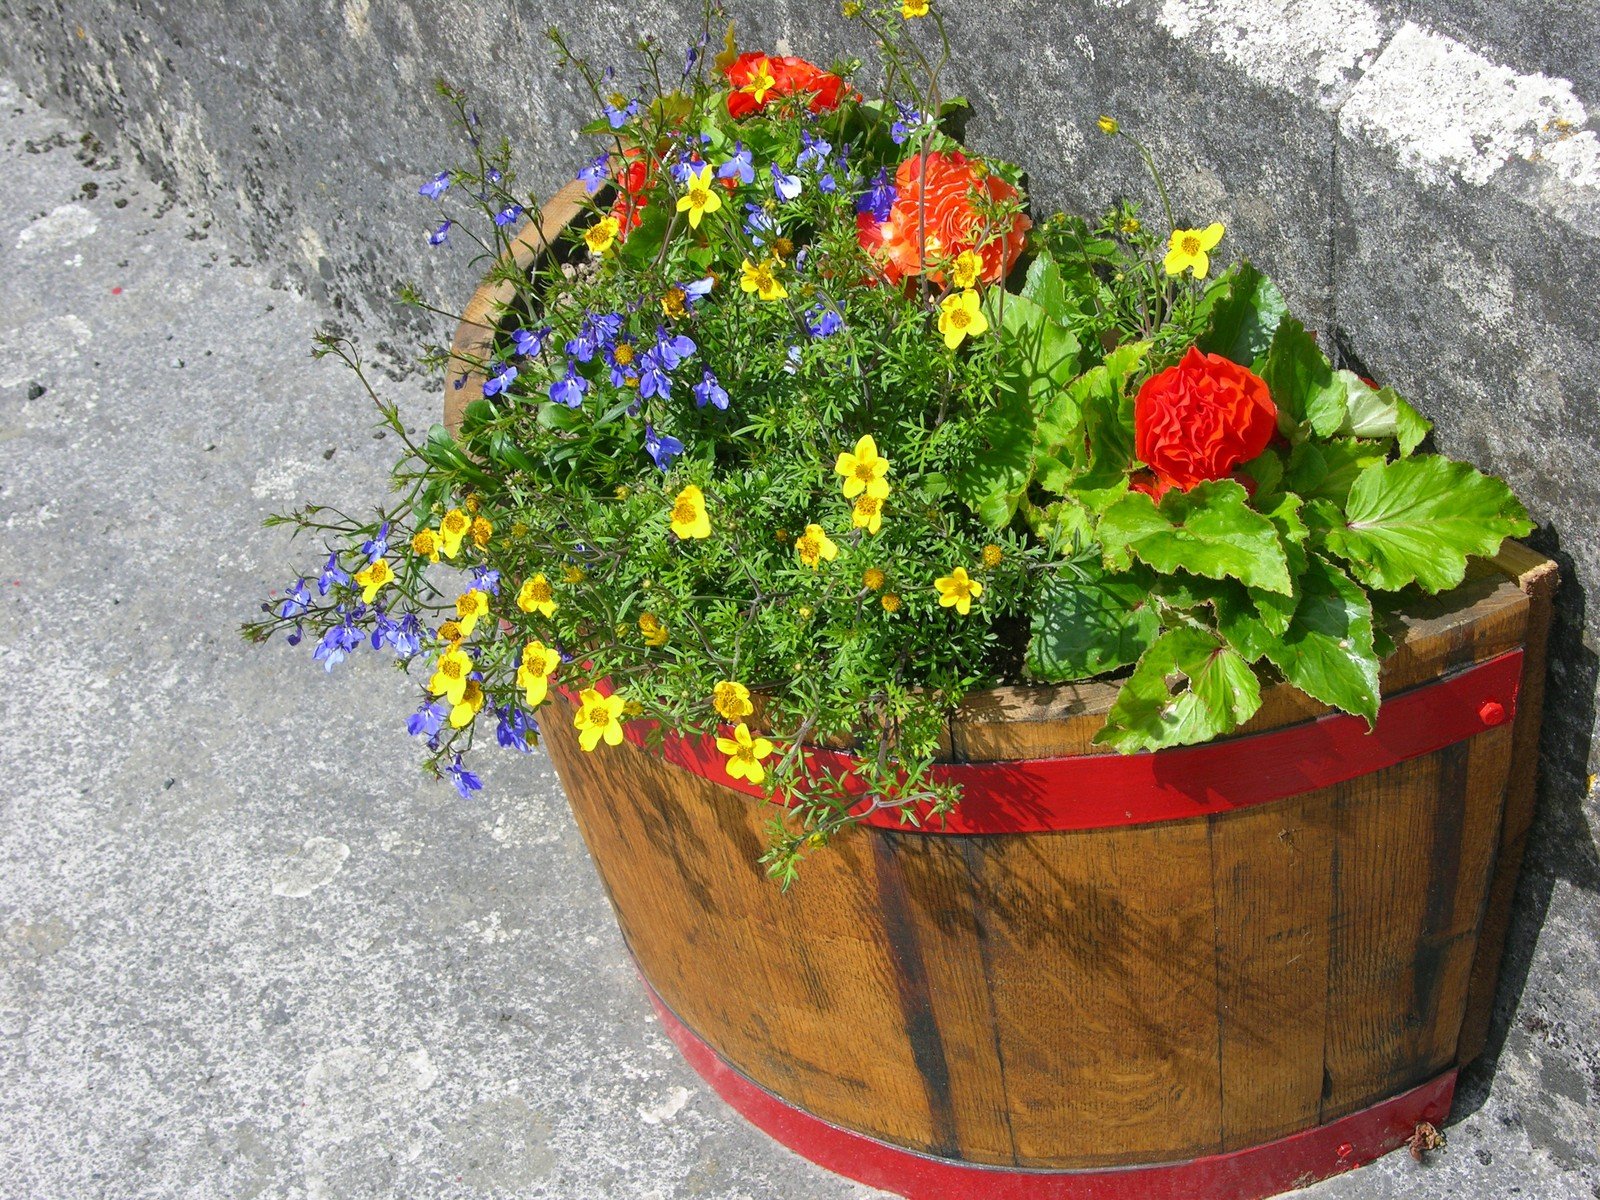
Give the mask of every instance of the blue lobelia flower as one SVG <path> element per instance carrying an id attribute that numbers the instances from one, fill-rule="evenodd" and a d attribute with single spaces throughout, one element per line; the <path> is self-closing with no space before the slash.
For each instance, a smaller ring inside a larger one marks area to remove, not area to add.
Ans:
<path id="1" fill-rule="evenodd" d="M 427 701 L 407 720 L 407 731 L 412 736 L 425 736 L 431 739 L 440 732 L 448 715 L 448 708 L 432 701 Z"/>
<path id="2" fill-rule="evenodd" d="M 623 388 L 637 381 L 636 357 L 632 341 L 623 337 L 615 345 L 606 347 L 604 357 L 609 370 L 609 378 L 613 387 Z"/>
<path id="3" fill-rule="evenodd" d="M 609 103 L 603 104 L 603 112 L 611 130 L 619 130 L 638 113 L 639 107 L 637 99 L 629 101 L 624 107 L 619 108 Z"/>
<path id="4" fill-rule="evenodd" d="M 729 395 L 710 368 L 706 368 L 701 382 L 695 385 L 692 390 L 698 407 L 703 408 L 708 404 L 720 410 L 727 410 L 729 403 Z"/>
<path id="5" fill-rule="evenodd" d="M 823 175 L 818 182 L 818 189 L 825 194 L 834 194 L 837 190 L 837 183 L 834 174 L 830 172 Z"/>
<path id="6" fill-rule="evenodd" d="M 552 383 L 549 389 L 550 400 L 575 409 L 581 406 L 583 397 L 589 386 L 588 381 L 576 373 L 575 365 L 569 361 L 566 376 Z"/>
<path id="7" fill-rule="evenodd" d="M 389 522 L 384 522 L 375 537 L 365 540 L 360 548 L 362 553 L 367 555 L 369 565 L 386 554 L 388 548 Z"/>
<path id="8" fill-rule="evenodd" d="M 496 731 L 496 740 L 499 745 L 526 753 L 531 752 L 535 745 L 539 729 L 537 720 L 516 705 L 496 708 L 499 719 Z"/>
<path id="9" fill-rule="evenodd" d="M 843 327 L 843 322 L 838 312 L 830 304 L 820 303 L 806 311 L 807 327 L 813 337 L 819 339 L 829 337 Z"/>
<path id="10" fill-rule="evenodd" d="M 343 618 L 341 623 L 328 629 L 313 651 L 313 660 L 323 662 L 325 671 L 330 671 L 353 651 L 359 647 L 363 640 L 362 631 L 354 625 L 359 613 L 353 611 L 348 612 L 341 610 Z"/>
<path id="11" fill-rule="evenodd" d="M 652 425 L 647 423 L 645 434 L 645 448 L 659 469 L 664 472 L 668 470 L 673 459 L 683 453 L 684 449 L 683 443 L 678 439 L 669 435 L 659 434 L 654 430 Z"/>
<path id="12" fill-rule="evenodd" d="M 716 175 L 717 179 L 727 179 L 736 177 L 745 185 L 751 184 L 754 179 L 754 170 L 751 152 L 742 146 L 742 141 L 736 141 L 733 155 L 717 168 Z"/>
<path id="13" fill-rule="evenodd" d="M 591 361 L 595 354 L 612 343 L 620 333 L 624 318 L 619 314 L 596 314 L 590 313 L 585 315 L 577 335 L 566 343 L 566 353 L 580 362 L 585 363 Z"/>
<path id="14" fill-rule="evenodd" d="M 778 234 L 779 228 L 777 221 L 763 206 L 747 202 L 746 209 L 747 217 L 743 228 L 755 246 L 763 246 L 768 238 Z"/>
<path id="15" fill-rule="evenodd" d="M 576 178 L 585 185 L 586 191 L 589 195 L 594 195 L 609 177 L 607 154 L 598 155 L 578 172 Z"/>
<path id="16" fill-rule="evenodd" d="M 796 166 L 803 168 L 811 164 L 820 167 L 826 163 L 832 151 L 832 144 L 821 137 L 816 136 L 807 131 L 801 131 L 802 148 L 797 158 Z"/>
<path id="17" fill-rule="evenodd" d="M 518 220 L 524 212 L 522 206 L 512 203 L 494 215 L 494 223 L 498 226 L 506 226 Z"/>
<path id="18" fill-rule="evenodd" d="M 333 550 L 324 566 L 318 580 L 319 595 L 326 595 L 335 584 L 342 584 L 346 585 L 350 583 L 350 576 L 339 565 L 337 552 Z"/>
<path id="19" fill-rule="evenodd" d="M 486 181 L 491 184 L 498 184 L 503 180 L 503 175 L 498 169 L 491 167 L 488 171 L 485 177 Z"/>
<path id="20" fill-rule="evenodd" d="M 449 778 L 462 798 L 470 798 L 471 793 L 482 789 L 483 785 L 481 779 L 463 766 L 461 755 L 457 753 L 452 764 L 445 768 L 444 774 Z"/>
<path id="21" fill-rule="evenodd" d="M 397 621 L 389 619 L 384 627 L 382 641 L 387 643 L 399 658 L 410 658 L 421 652 L 422 627 L 418 618 L 414 613 L 406 613 Z M 376 640 L 373 649 L 379 648 Z"/>
<path id="22" fill-rule="evenodd" d="M 423 184 L 419 189 L 419 194 L 428 198 L 437 200 L 450 185 L 449 172 L 441 172 Z"/>
<path id="23" fill-rule="evenodd" d="M 545 340 L 552 331 L 550 326 L 544 326 L 536 330 L 518 329 L 511 334 L 516 354 L 525 357 L 535 357 L 541 352 Z"/>
<path id="24" fill-rule="evenodd" d="M 501 572 L 495 569 L 480 565 L 472 567 L 472 587 L 492 595 L 498 595 L 500 591 L 500 584 Z"/>
<path id="25" fill-rule="evenodd" d="M 278 615 L 286 619 L 298 616 L 306 612 L 310 603 L 310 594 L 304 579 L 300 578 L 291 586 L 285 589 L 285 598 L 279 607 Z"/>
<path id="26" fill-rule="evenodd" d="M 891 140 L 897 145 L 902 144 L 920 130 L 924 120 L 923 115 L 916 108 L 901 101 L 896 101 L 899 118 L 891 127 Z"/>
<path id="27" fill-rule="evenodd" d="M 685 303 L 692 309 L 695 304 L 710 293 L 714 284 L 714 277 L 708 276 L 699 280 L 679 285 L 685 296 Z"/>
<path id="28" fill-rule="evenodd" d="M 453 220 L 446 219 L 426 236 L 430 245 L 435 246 L 443 245 L 448 243 L 448 234 L 453 225 Z"/>
<path id="29" fill-rule="evenodd" d="M 867 190 L 857 199 L 857 212 L 870 212 L 875 220 L 879 222 L 886 221 L 889 217 L 892 206 L 897 198 L 897 188 L 888 179 L 886 168 L 880 168 L 877 175 L 871 182 Z"/>
<path id="30" fill-rule="evenodd" d="M 659 346 L 647 352 L 639 359 L 642 369 L 639 376 L 639 395 L 642 400 L 656 396 L 664 400 L 670 397 L 672 380 L 661 358 Z"/>
<path id="31" fill-rule="evenodd" d="M 786 355 L 786 363 L 783 369 L 786 373 L 797 374 L 802 361 L 802 348 L 798 344 L 789 346 Z"/>
<path id="32" fill-rule="evenodd" d="M 657 354 L 663 366 L 668 370 L 674 370 L 684 361 L 695 353 L 697 349 L 696 343 L 685 334 L 671 332 L 658 325 L 657 333 L 658 337 Z"/>
<path id="33" fill-rule="evenodd" d="M 506 393 L 510 385 L 518 377 L 518 371 L 516 367 L 506 363 L 498 372 L 485 381 L 482 388 L 483 395 L 487 397 Z"/>
<path id="34" fill-rule="evenodd" d="M 785 202 L 792 201 L 800 195 L 803 189 L 803 184 L 798 175 L 784 173 L 775 161 L 770 166 L 770 172 L 773 182 L 774 189 L 779 198 Z"/>

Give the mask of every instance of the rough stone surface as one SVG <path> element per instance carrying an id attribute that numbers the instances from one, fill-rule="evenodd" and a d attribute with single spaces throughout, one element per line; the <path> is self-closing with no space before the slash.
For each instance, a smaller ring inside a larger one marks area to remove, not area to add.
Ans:
<path id="1" fill-rule="evenodd" d="M 19 5 L 0 10 L 0 51 L 30 90 L 84 116 L 50 118 L 0 83 L 0 580 L 13 614 L 0 637 L 14 692 L 0 716 L 0 755 L 13 781 L 0 821 L 0 1196 L 508 1196 L 592 1200 L 826 1200 L 875 1194 L 818 1172 L 743 1125 L 682 1064 L 653 1022 L 546 760 L 488 760 L 486 798 L 469 804 L 414 773 L 396 678 L 370 655 L 324 675 L 303 650 L 248 651 L 232 632 L 255 598 L 282 579 L 292 551 L 259 518 L 309 496 L 354 503 L 380 489 L 390 447 L 374 438 L 351 380 L 306 356 L 311 330 L 333 317 L 377 340 L 404 330 L 373 298 L 410 273 L 444 298 L 463 294 L 473 269 L 465 256 L 424 259 L 416 184 L 450 153 L 424 89 L 436 62 L 482 95 L 485 123 L 536 131 L 525 157 L 544 187 L 562 172 L 576 102 L 545 69 L 532 20 L 517 6 L 280 2 L 239 15 L 188 3 Z M 1311 3 L 1010 3 L 960 20 L 993 54 L 955 82 L 977 100 L 979 140 L 1029 161 L 1047 201 L 1099 204 L 1136 178 L 1111 144 L 1083 131 L 1101 107 L 1145 121 L 1187 211 L 1222 212 L 1242 244 L 1285 278 L 1299 305 L 1442 420 L 1443 444 L 1513 476 L 1580 585 L 1597 578 L 1593 305 L 1581 289 L 1595 234 L 1584 188 L 1593 123 L 1530 132 L 1492 105 L 1446 119 L 1474 122 L 1466 142 L 1420 143 L 1414 113 L 1385 105 L 1440 49 L 1420 16 L 1339 0 L 1340 20 L 1318 24 Z M 1308 1191 L 1317 1200 L 1600 1196 L 1600 885 L 1583 764 L 1594 716 L 1596 619 L 1578 586 L 1562 602 L 1545 797 L 1521 893 L 1490 1054 L 1465 1077 L 1448 1150 L 1419 1167 L 1403 1154 Z M 1538 111 L 1573 112 L 1559 86 L 1518 81 L 1546 65 L 1494 52 L 1477 76 Z M 759 28 L 821 58 L 843 43 L 799 2 L 764 7 Z M 650 4 L 588 9 L 581 34 L 600 53 L 612 30 L 658 19 Z M 405 377 L 382 383 L 416 426 L 433 419 L 437 392 Z M 1480 132 L 1519 160 L 1474 184 Z M 1297 32 L 1293 55 L 1271 54 L 1273 21 Z M 158 190 L 131 170 L 137 157 L 168 186 Z"/>

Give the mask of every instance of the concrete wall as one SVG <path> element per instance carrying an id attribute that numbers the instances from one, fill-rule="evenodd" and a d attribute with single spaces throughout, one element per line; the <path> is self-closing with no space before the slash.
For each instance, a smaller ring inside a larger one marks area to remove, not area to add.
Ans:
<path id="1" fill-rule="evenodd" d="M 1107 110 L 1141 131 L 1167 166 L 1179 210 L 1194 221 L 1226 220 L 1232 250 L 1246 252 L 1277 277 L 1299 311 L 1351 360 L 1410 396 L 1437 422 L 1439 447 L 1509 477 L 1541 525 L 1535 544 L 1561 561 L 1566 577 L 1556 634 L 1538 870 L 1600 889 L 1594 846 L 1595 696 L 1600 609 L 1585 602 L 1600 584 L 1600 311 L 1593 300 L 1600 238 L 1600 8 L 1589 0 L 996 0 L 947 6 L 962 53 L 950 83 L 973 100 L 975 144 L 1027 164 L 1039 207 L 1093 207 L 1146 186 L 1126 148 L 1095 133 L 1092 119 Z M 446 305 L 465 297 L 475 270 L 464 250 L 431 251 L 422 238 L 433 210 L 415 188 L 457 153 L 429 84 L 439 73 L 470 90 L 486 126 L 519 142 L 525 179 L 546 190 L 564 180 L 579 158 L 568 131 L 589 116 L 570 76 L 556 72 L 541 30 L 562 20 L 575 46 L 604 62 L 636 31 L 685 45 L 698 5 L 691 0 L 597 0 L 564 8 L 529 0 L 275 0 L 249 7 L 204 0 L 8 0 L 0 9 L 0 62 L 40 101 L 80 112 L 121 137 L 167 185 L 292 281 L 324 294 L 368 340 L 448 336 L 391 305 L 396 281 L 411 278 Z M 819 61 L 857 50 L 830 0 L 730 0 L 747 46 L 778 42 Z"/>

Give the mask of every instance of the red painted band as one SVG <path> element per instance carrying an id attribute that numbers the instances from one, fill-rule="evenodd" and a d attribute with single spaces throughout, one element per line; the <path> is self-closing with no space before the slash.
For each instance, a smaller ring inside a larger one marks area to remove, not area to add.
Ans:
<path id="1" fill-rule="evenodd" d="M 1453 1069 L 1412 1090 L 1330 1123 L 1254 1147 L 1188 1161 L 1145 1166 L 1063 1171 L 988 1167 L 920 1154 L 835 1126 L 794 1106 L 746 1078 L 681 1023 L 650 988 L 649 993 L 663 1027 L 690 1065 L 730 1106 L 775 1140 L 829 1171 L 912 1200 L 1168 1200 L 1259 1200 L 1359 1167 L 1407 1143 L 1422 1120 L 1442 1127 L 1450 1109 L 1457 1076 Z"/>
<path id="2" fill-rule="evenodd" d="M 962 785 L 964 798 L 943 821 L 904 826 L 893 808 L 870 813 L 864 823 L 882 828 L 937 834 L 993 834 L 1086 830 L 1184 819 L 1266 803 L 1340 783 L 1452 745 L 1513 718 L 1522 667 L 1520 649 L 1386 698 L 1370 734 L 1361 718 L 1336 713 L 1279 729 L 1196 746 L 1129 755 L 1109 754 L 1002 762 L 940 764 L 933 769 L 934 778 Z M 668 761 L 717 784 L 761 798 L 761 789 L 726 775 L 727 759 L 710 736 L 681 736 L 668 732 L 658 751 Z M 809 770 L 849 775 L 856 761 L 849 754 L 814 747 L 808 755 Z M 624 728 L 633 744 L 647 748 L 651 723 L 635 721 Z"/>

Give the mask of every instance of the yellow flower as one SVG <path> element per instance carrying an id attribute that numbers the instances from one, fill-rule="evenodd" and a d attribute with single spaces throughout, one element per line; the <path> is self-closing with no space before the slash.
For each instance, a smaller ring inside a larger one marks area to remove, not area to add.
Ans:
<path id="1" fill-rule="evenodd" d="M 775 276 L 775 262 L 767 260 L 756 266 L 746 258 L 742 264 L 741 291 L 748 293 L 755 293 L 762 301 L 774 301 L 787 297 L 788 293 Z"/>
<path id="2" fill-rule="evenodd" d="M 471 523 L 468 517 L 458 509 L 451 509 L 442 519 L 440 525 L 440 533 L 443 554 L 452 560 L 457 554 L 462 540 L 470 530 Z"/>
<path id="3" fill-rule="evenodd" d="M 1143 223 L 1136 217 L 1126 216 L 1119 221 L 1118 228 L 1123 235 L 1130 237 L 1140 232 Z"/>
<path id="4" fill-rule="evenodd" d="M 473 519 L 471 526 L 471 536 L 474 543 L 480 550 L 487 546 L 493 531 L 493 524 L 481 515 Z"/>
<path id="5" fill-rule="evenodd" d="M 741 721 L 735 728 L 733 738 L 716 738 L 717 749 L 730 757 L 726 767 L 727 774 L 734 779 L 744 778 L 753 784 L 760 784 L 764 779 L 766 773 L 761 761 L 773 753 L 773 744 L 764 737 L 753 736 L 745 723 Z"/>
<path id="6" fill-rule="evenodd" d="M 723 680 L 716 685 L 713 696 L 713 703 L 717 713 L 727 720 L 735 721 L 753 713 L 754 709 L 748 688 L 743 684 L 735 681 Z"/>
<path id="7" fill-rule="evenodd" d="M 480 505 L 480 501 L 476 494 L 468 494 L 464 501 L 464 507 L 467 513 L 474 515 L 478 513 Z"/>
<path id="8" fill-rule="evenodd" d="M 638 620 L 638 624 L 647 645 L 654 647 L 659 647 L 665 645 L 669 639 L 669 632 L 667 626 L 653 613 L 647 612 L 642 614 Z"/>
<path id="9" fill-rule="evenodd" d="M 674 286 L 670 288 L 664 293 L 659 302 L 664 315 L 670 318 L 676 319 L 685 316 L 687 312 L 687 294 L 682 288 Z"/>
<path id="10" fill-rule="evenodd" d="M 984 546 L 982 552 L 982 561 L 984 566 L 991 569 L 998 566 L 1003 558 L 1003 550 L 998 544 L 990 543 Z"/>
<path id="11" fill-rule="evenodd" d="M 456 607 L 460 631 L 463 636 L 470 636 L 479 618 L 487 615 L 489 609 L 488 596 L 476 587 L 457 597 Z"/>
<path id="12" fill-rule="evenodd" d="M 946 296 L 940 306 L 941 313 L 938 326 L 947 348 L 956 349 L 964 339 L 982 334 L 988 329 L 988 322 L 980 309 L 978 292 L 969 288 Z"/>
<path id="13" fill-rule="evenodd" d="M 394 580 L 395 574 L 385 558 L 380 558 L 354 574 L 354 581 L 363 588 L 362 595 L 363 603 L 372 603 L 378 591 Z"/>
<path id="14" fill-rule="evenodd" d="M 869 534 L 877 534 L 881 528 L 883 499 L 869 494 L 860 496 L 856 501 L 852 513 L 852 525 L 857 528 L 865 528 Z"/>
<path id="15" fill-rule="evenodd" d="M 574 565 L 568 565 L 563 568 L 563 582 L 569 585 L 575 585 L 584 581 L 587 576 L 581 567 Z"/>
<path id="16" fill-rule="evenodd" d="M 764 57 L 757 60 L 752 69 L 749 81 L 739 90 L 751 95 L 757 104 L 762 104 L 767 93 L 777 84 L 771 72 L 769 61 Z"/>
<path id="17" fill-rule="evenodd" d="M 796 552 L 801 560 L 806 566 L 816 569 L 820 561 L 832 561 L 838 556 L 838 547 L 817 524 L 808 524 L 803 535 L 795 543 Z"/>
<path id="18" fill-rule="evenodd" d="M 620 223 L 615 217 L 607 216 L 585 229 L 583 239 L 591 253 L 597 255 L 602 254 L 613 246 L 620 230 Z"/>
<path id="19" fill-rule="evenodd" d="M 537 640 L 527 642 L 515 677 L 516 686 L 524 690 L 526 703 L 529 708 L 535 708 L 544 702 L 548 694 L 549 679 L 559 667 L 561 660 L 559 652 Z"/>
<path id="20" fill-rule="evenodd" d="M 553 598 L 553 590 L 544 573 L 537 573 L 523 584 L 518 594 L 516 602 L 519 609 L 528 613 L 537 612 L 546 617 L 551 617 L 558 606 Z"/>
<path id="21" fill-rule="evenodd" d="M 892 614 L 898 611 L 901 606 L 901 598 L 897 593 L 889 592 L 884 594 L 880 602 L 883 609 L 887 613 Z"/>
<path id="22" fill-rule="evenodd" d="M 869 590 L 876 591 L 882 588 L 886 582 L 886 574 L 882 569 L 874 567 L 868 569 L 863 576 L 863 585 Z"/>
<path id="23" fill-rule="evenodd" d="M 683 488 L 676 497 L 671 512 L 671 531 L 681 539 L 704 538 L 709 537 L 711 529 L 702 491 L 696 485 L 690 484 Z"/>
<path id="24" fill-rule="evenodd" d="M 1097 121 L 1097 125 L 1101 132 L 1108 136 L 1114 136 L 1119 132 L 1120 128 L 1119 122 L 1114 118 L 1108 115 L 1101 115 Z"/>
<path id="25" fill-rule="evenodd" d="M 887 478 L 891 461 L 878 453 L 874 438 L 870 435 L 864 435 L 858 441 L 853 452 L 840 452 L 833 471 L 844 478 L 842 489 L 845 498 L 852 498 L 863 493 L 881 499 L 888 496 L 890 488 Z"/>
<path id="26" fill-rule="evenodd" d="M 580 694 L 580 706 L 574 718 L 574 727 L 578 729 L 580 746 L 584 751 L 593 751 L 602 738 L 608 745 L 616 746 L 623 741 L 623 731 L 619 719 L 626 705 L 624 698 L 618 695 L 605 696 L 593 689 L 585 689 Z"/>
<path id="27" fill-rule="evenodd" d="M 463 636 L 460 626 L 455 620 L 446 620 L 439 626 L 438 636 L 441 640 L 453 646 L 461 641 Z"/>
<path id="28" fill-rule="evenodd" d="M 951 269 L 951 276 L 954 286 L 959 289 L 972 289 L 981 276 L 984 267 L 982 256 L 970 249 L 961 252 L 955 259 Z"/>
<path id="29" fill-rule="evenodd" d="M 1177 229 L 1172 232 L 1168 251 L 1165 255 L 1163 265 L 1168 275 L 1178 275 L 1191 268 L 1195 279 L 1204 279 L 1209 271 L 1209 253 L 1220 241 L 1224 233 L 1224 225 L 1219 222 L 1214 222 L 1202 230 L 1188 229 Z"/>
<path id="30" fill-rule="evenodd" d="M 983 592 L 983 585 L 969 577 L 964 567 L 956 567 L 951 575 L 939 578 L 934 582 L 939 595 L 939 603 L 941 607 L 955 607 L 958 613 L 964 616 L 969 614 L 972 602 Z"/>
<path id="31" fill-rule="evenodd" d="M 903 18 L 910 20 L 927 16 L 930 8 L 930 0 L 903 0 L 901 10 Z"/>
<path id="32" fill-rule="evenodd" d="M 439 562 L 441 542 L 439 536 L 434 530 L 425 528 L 415 533 L 411 542 L 412 552 L 419 556 L 427 558 L 429 562 L 435 563 Z"/>
<path id="33" fill-rule="evenodd" d="M 471 723 L 484 706 L 485 698 L 480 684 L 474 680 L 467 680 L 461 700 L 452 704 L 448 719 L 451 726 L 455 728 L 461 728 Z"/>
<path id="34" fill-rule="evenodd" d="M 473 658 L 453 645 L 440 656 L 428 685 L 430 693 L 436 696 L 442 696 L 452 705 L 460 703 L 470 681 L 468 677 L 474 666 Z"/>
<path id="35" fill-rule="evenodd" d="M 722 199 L 713 181 L 712 167 L 707 163 L 697 172 L 690 174 L 686 182 L 686 193 L 678 199 L 676 207 L 677 212 L 688 212 L 688 219 L 691 227 L 697 229 L 705 213 L 715 213 L 722 208 Z"/>
<path id="36" fill-rule="evenodd" d="M 847 19 L 852 19 L 859 16 L 862 11 L 862 5 L 860 0 L 842 0 L 841 7 L 841 13 Z"/>

